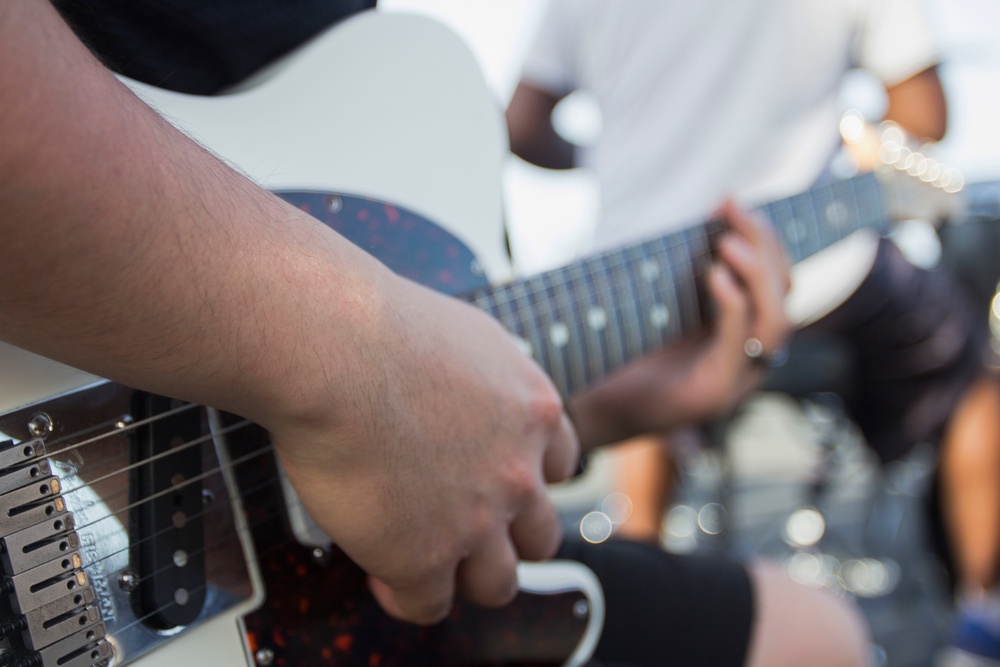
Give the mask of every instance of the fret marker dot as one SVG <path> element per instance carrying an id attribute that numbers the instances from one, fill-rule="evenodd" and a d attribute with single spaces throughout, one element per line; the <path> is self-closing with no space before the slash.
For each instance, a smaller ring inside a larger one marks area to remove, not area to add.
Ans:
<path id="1" fill-rule="evenodd" d="M 825 212 L 826 218 L 829 224 L 836 228 L 842 227 L 846 225 L 849 219 L 849 211 L 846 205 L 842 201 L 836 200 L 827 205 Z"/>
<path id="2" fill-rule="evenodd" d="M 607 326 L 607 316 L 606 312 L 603 308 L 595 306 L 590 308 L 587 313 L 587 322 L 592 331 L 601 331 Z"/>
<path id="3" fill-rule="evenodd" d="M 794 242 L 798 242 L 803 240 L 808 237 L 808 232 L 805 222 L 798 218 L 793 218 L 788 225 L 788 231 L 790 239 Z"/>
<path id="4" fill-rule="evenodd" d="M 657 262 L 648 260 L 643 262 L 640 267 L 640 271 L 643 278 L 649 282 L 655 281 L 660 276 L 660 268 Z"/>
<path id="5" fill-rule="evenodd" d="M 514 336 L 513 339 L 514 344 L 527 356 L 533 356 L 533 349 L 531 343 L 525 339 L 518 336 Z"/>
<path id="6" fill-rule="evenodd" d="M 650 310 L 649 314 L 650 320 L 655 327 L 663 329 L 669 322 L 670 318 L 669 309 L 663 304 L 655 304 Z"/>
<path id="7" fill-rule="evenodd" d="M 564 323 L 558 322 L 551 326 L 550 331 L 550 340 L 553 345 L 560 348 L 566 345 L 569 340 L 569 329 Z"/>

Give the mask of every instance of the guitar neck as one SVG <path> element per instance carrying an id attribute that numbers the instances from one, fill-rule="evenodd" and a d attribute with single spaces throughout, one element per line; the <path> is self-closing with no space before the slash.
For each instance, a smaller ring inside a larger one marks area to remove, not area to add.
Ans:
<path id="1" fill-rule="evenodd" d="M 480 289 L 467 296 L 468 300 L 498 319 L 549 374 L 565 397 L 572 395 L 638 357 L 703 327 L 710 311 L 704 297 L 703 278 L 711 263 L 715 237 L 725 229 L 720 221 L 711 221 L 636 244 L 586 258 L 565 267 L 496 287 Z M 868 226 L 881 231 L 888 225 L 881 190 L 873 173 L 816 187 L 804 193 L 759 207 L 758 211 L 771 220 L 793 264 Z"/>

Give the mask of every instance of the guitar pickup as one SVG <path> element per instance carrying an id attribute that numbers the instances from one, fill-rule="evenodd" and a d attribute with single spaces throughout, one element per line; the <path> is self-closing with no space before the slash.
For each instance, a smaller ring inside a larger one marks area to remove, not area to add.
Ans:
<path id="1" fill-rule="evenodd" d="M 203 429 L 201 410 L 181 409 L 185 404 L 168 398 L 140 393 L 134 398 L 134 414 L 146 424 L 133 432 L 133 525 L 138 529 L 132 540 L 134 547 L 132 553 L 140 584 L 134 604 L 145 623 L 161 631 L 187 625 L 197 619 L 204 605 L 206 594 L 205 550 L 202 453 Z"/>
<path id="2" fill-rule="evenodd" d="M 73 515 L 67 511 L 40 523 L 4 537 L 0 539 L 0 562 L 9 575 L 15 575 L 53 560 L 79 548 L 80 544 L 79 536 L 74 532 L 75 522 Z"/>

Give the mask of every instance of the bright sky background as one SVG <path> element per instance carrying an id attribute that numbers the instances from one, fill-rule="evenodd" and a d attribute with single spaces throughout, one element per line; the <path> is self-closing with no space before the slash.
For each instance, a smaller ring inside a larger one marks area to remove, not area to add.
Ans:
<path id="1" fill-rule="evenodd" d="M 949 134 L 938 148 L 937 158 L 962 169 L 969 181 L 1000 179 L 1000 35 L 1000 3 L 996 0 L 928 0 L 946 59 L 942 72 L 949 96 L 950 114 Z M 588 175 L 549 173 L 513 160 L 504 173 L 507 215 L 515 254 L 522 271 L 531 272 L 567 261 L 580 246 L 594 220 L 595 198 Z M 545 3 L 541 0 L 378 0 L 382 10 L 407 10 L 430 14 L 451 27 L 465 39 L 481 63 L 485 77 L 499 100 L 505 103 L 513 91 L 524 52 Z"/>

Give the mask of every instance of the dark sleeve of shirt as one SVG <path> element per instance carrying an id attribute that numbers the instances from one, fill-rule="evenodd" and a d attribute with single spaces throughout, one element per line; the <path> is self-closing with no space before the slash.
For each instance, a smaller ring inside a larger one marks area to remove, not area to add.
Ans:
<path id="1" fill-rule="evenodd" d="M 210 95 L 237 83 L 345 17 L 375 6 L 377 0 L 52 0 L 55 6 L 82 40 L 113 71 L 148 84 L 190 94 Z"/>

